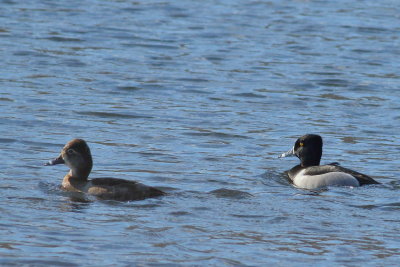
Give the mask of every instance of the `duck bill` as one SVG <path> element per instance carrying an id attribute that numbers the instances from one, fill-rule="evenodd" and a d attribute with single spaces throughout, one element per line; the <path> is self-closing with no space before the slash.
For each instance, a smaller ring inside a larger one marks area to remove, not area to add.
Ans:
<path id="1" fill-rule="evenodd" d="M 278 158 L 282 158 L 287 157 L 295 156 L 294 149 L 294 147 L 288 151 L 284 153 L 279 156 L 278 157 Z"/>
<path id="2" fill-rule="evenodd" d="M 63 158 L 62 159 L 62 155 L 60 155 L 60 156 L 54 159 L 49 161 L 46 164 L 45 162 L 45 166 L 50 166 L 60 164 L 64 164 L 65 162 Z"/>

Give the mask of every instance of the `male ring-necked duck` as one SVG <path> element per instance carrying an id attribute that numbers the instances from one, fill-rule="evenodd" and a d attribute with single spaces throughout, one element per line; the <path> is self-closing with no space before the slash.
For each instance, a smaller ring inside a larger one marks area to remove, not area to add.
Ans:
<path id="1" fill-rule="evenodd" d="M 88 180 L 88 177 L 91 171 L 93 163 L 91 153 L 89 148 L 85 141 L 81 139 L 73 139 L 65 145 L 58 157 L 45 164 L 46 165 L 66 164 L 71 169 L 64 178 L 62 184 L 62 188 L 68 191 L 82 192 L 90 194 L 102 199 L 117 200 L 122 201 L 137 200 L 164 195 L 165 193 L 158 189 L 134 181 L 130 181 L 122 179 L 110 178 L 99 178 Z"/>
<path id="2" fill-rule="evenodd" d="M 300 188 L 309 189 L 313 189 L 324 188 L 328 186 L 349 186 L 356 187 L 368 184 L 380 184 L 368 176 L 340 166 L 336 163 L 332 163 L 327 165 L 320 165 L 320 161 L 322 154 L 322 148 L 323 144 L 321 136 L 313 134 L 307 134 L 297 139 L 293 148 L 287 152 L 283 154 L 279 157 L 296 156 L 300 159 L 301 163 L 288 171 L 288 175 L 294 185 Z"/>

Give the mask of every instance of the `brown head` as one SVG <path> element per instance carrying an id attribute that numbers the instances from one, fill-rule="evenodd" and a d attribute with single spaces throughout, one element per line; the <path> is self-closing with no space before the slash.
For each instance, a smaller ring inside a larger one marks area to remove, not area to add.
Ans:
<path id="1" fill-rule="evenodd" d="M 59 156 L 53 160 L 52 160 L 45 164 L 46 165 L 66 164 L 70 169 L 70 173 L 73 178 L 87 179 L 92 168 L 93 164 L 91 153 L 89 148 L 85 141 L 81 139 L 73 139 L 66 144 L 62 150 Z"/>

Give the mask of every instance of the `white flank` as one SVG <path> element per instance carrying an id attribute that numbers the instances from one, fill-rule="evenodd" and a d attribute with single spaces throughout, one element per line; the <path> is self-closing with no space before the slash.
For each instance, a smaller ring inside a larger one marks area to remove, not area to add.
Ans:
<path id="1" fill-rule="evenodd" d="M 293 182 L 298 188 L 311 189 L 315 189 L 322 188 L 330 186 L 347 186 L 356 187 L 360 186 L 358 180 L 351 175 L 346 173 L 340 172 L 332 172 L 319 175 L 304 175 L 305 170 L 303 170 L 297 174 Z"/>

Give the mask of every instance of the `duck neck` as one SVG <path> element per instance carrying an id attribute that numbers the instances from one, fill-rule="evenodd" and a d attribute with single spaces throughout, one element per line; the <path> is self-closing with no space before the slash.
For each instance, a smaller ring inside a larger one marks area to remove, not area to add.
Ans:
<path id="1" fill-rule="evenodd" d="M 301 161 L 301 165 L 302 167 L 319 166 L 322 155 L 322 147 L 319 149 L 314 149 L 312 150 L 305 148 L 300 152 L 299 157 Z"/>
<path id="2" fill-rule="evenodd" d="M 301 162 L 301 166 L 304 167 L 319 166 L 320 164 L 320 160 L 304 160 Z"/>
<path id="3" fill-rule="evenodd" d="M 90 168 L 72 168 L 65 177 L 65 178 L 70 179 L 82 181 L 87 181 L 89 175 L 91 170 L 91 165 Z"/>

